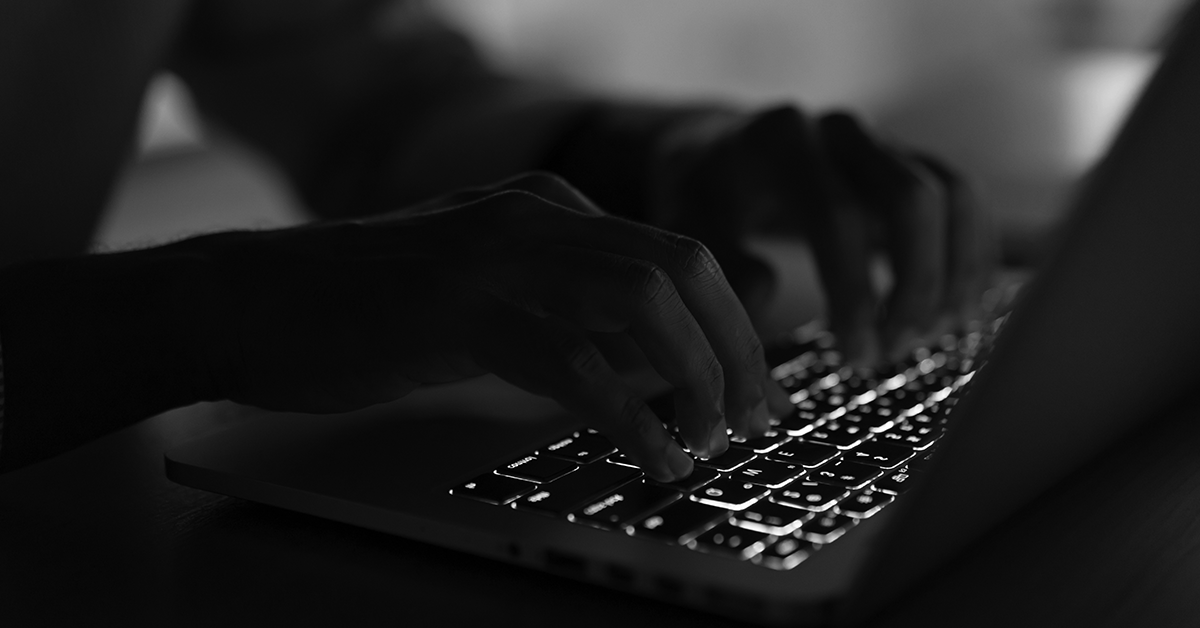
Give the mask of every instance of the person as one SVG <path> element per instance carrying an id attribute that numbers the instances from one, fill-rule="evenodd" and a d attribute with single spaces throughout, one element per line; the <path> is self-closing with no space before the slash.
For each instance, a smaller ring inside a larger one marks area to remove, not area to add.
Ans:
<path id="1" fill-rule="evenodd" d="M 935 158 L 881 141 L 846 113 L 809 118 L 791 104 L 746 112 L 723 104 L 638 102 L 598 96 L 491 71 L 462 36 L 443 25 L 419 2 L 376 0 L 13 0 L 0 8 L 0 297 L 0 338 L 4 391 L 0 471 L 20 468 L 167 409 L 205 400 L 229 400 L 270 409 L 321 413 L 347 411 L 400 397 L 419 387 L 491 372 L 527 390 L 554 398 L 609 437 L 650 475 L 664 481 L 689 475 L 693 461 L 612 367 L 593 337 L 618 334 L 632 339 L 673 389 L 681 437 L 694 456 L 717 456 L 728 446 L 727 429 L 740 436 L 760 435 L 789 402 L 769 374 L 749 313 L 770 295 L 771 269 L 744 249 L 744 237 L 758 228 L 802 232 L 815 249 L 833 330 L 856 365 L 902 355 L 921 335 L 969 318 L 986 279 L 991 254 L 985 218 L 958 175 Z M 249 142 L 276 163 L 320 221 L 290 229 L 214 233 L 138 250 L 84 255 L 99 212 L 130 147 L 140 98 L 152 74 L 167 69 L 182 77 L 212 124 Z M 896 281 L 888 295 L 875 294 L 869 268 L 876 248 L 886 251 Z"/>

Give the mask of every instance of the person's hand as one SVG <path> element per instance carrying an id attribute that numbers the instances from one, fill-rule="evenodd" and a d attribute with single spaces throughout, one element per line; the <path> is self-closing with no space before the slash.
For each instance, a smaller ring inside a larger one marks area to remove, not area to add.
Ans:
<path id="1" fill-rule="evenodd" d="M 747 115 L 725 113 L 687 118 L 663 135 L 652 181 L 651 215 L 657 225 L 698 238 L 714 251 L 735 289 L 751 308 L 761 304 L 770 293 L 773 277 L 768 266 L 742 249 L 742 237 L 760 227 L 796 226 L 811 242 L 827 299 L 829 322 L 850 362 L 870 366 L 882 359 L 897 360 L 927 336 L 953 330 L 976 315 L 995 252 L 986 217 L 960 175 L 933 157 L 887 145 L 866 132 L 855 119 L 845 114 L 826 115 L 812 124 L 790 105 Z M 872 274 L 877 249 L 885 252 L 892 278 L 890 292 L 878 293 Z"/>
<path id="2" fill-rule="evenodd" d="M 234 232 L 200 237 L 178 244 L 205 260 L 211 274 L 203 300 L 210 303 L 208 331 L 196 337 L 217 396 L 269 409 L 315 412 L 347 411 L 400 397 L 417 387 L 491 372 L 527 390 L 553 398 L 600 430 L 653 477 L 668 481 L 689 475 L 693 463 L 647 406 L 616 374 L 586 334 L 594 332 L 630 335 L 662 377 L 673 386 L 678 428 L 690 451 L 701 457 L 718 455 L 727 448 L 727 427 L 744 437 L 768 430 L 768 395 L 776 408 L 787 399 L 768 375 L 759 339 L 709 251 L 695 240 L 602 213 L 576 191 L 550 175 L 528 175 L 491 188 L 450 195 L 409 211 L 361 221 L 320 224 L 278 231 Z"/>

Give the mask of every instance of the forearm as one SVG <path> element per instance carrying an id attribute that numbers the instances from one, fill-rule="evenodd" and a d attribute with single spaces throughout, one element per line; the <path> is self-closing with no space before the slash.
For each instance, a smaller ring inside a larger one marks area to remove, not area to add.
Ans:
<path id="1" fill-rule="evenodd" d="M 54 455 L 154 414 L 208 398 L 210 387 L 202 368 L 198 368 L 194 348 L 204 341 L 203 313 L 196 309 L 206 304 L 197 296 L 204 291 L 199 261 L 172 246 L 155 249 L 14 265 L 0 271 L 0 336 L 3 340 L 5 392 L 4 440 L 0 449 L 0 471 L 11 470 Z"/>

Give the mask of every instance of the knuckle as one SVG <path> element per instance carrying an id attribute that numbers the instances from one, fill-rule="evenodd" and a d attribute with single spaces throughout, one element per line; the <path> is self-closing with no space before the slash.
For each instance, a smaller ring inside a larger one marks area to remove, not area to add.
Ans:
<path id="1" fill-rule="evenodd" d="M 571 189 L 569 185 L 559 175 L 546 171 L 529 171 L 518 175 L 502 184 L 506 189 L 523 190 L 531 192 Z"/>
<path id="2" fill-rule="evenodd" d="M 630 273 L 632 277 L 631 286 L 640 305 L 660 304 L 669 299 L 674 293 L 674 287 L 667 273 L 657 266 L 649 263 L 635 261 L 631 266 Z"/>
<path id="3" fill-rule="evenodd" d="M 672 257 L 676 266 L 685 277 L 692 278 L 704 278 L 719 275 L 719 265 L 711 252 L 703 243 L 689 237 L 676 235 L 672 244 Z"/>

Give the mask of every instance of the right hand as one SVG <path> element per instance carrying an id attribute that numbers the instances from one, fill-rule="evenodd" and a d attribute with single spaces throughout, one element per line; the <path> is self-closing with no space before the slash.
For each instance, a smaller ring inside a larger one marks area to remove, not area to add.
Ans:
<path id="1" fill-rule="evenodd" d="M 695 456 L 717 456 L 728 447 L 726 428 L 746 437 L 768 430 L 768 400 L 779 411 L 787 398 L 769 377 L 759 339 L 711 253 L 696 240 L 604 214 L 573 189 L 552 176 L 536 174 L 442 198 L 407 211 L 361 221 L 317 224 L 287 230 L 214 234 L 177 243 L 205 262 L 208 292 L 198 295 L 210 308 L 195 346 L 214 396 L 270 409 L 312 412 L 347 411 L 401 397 L 417 387 L 491 372 L 529 391 L 554 398 L 607 436 L 651 476 L 667 481 L 688 476 L 693 463 L 647 406 L 613 371 L 603 354 L 588 338 L 588 332 L 625 334 L 638 344 L 656 371 L 673 386 L 680 435 Z"/>

